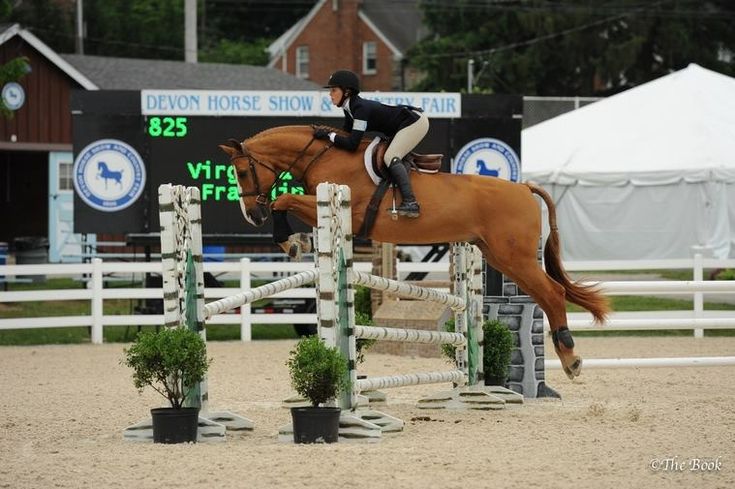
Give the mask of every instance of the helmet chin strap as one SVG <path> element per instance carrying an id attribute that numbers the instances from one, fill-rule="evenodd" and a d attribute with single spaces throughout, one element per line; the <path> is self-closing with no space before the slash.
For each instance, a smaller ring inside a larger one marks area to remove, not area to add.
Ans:
<path id="1" fill-rule="evenodd" d="M 342 96 L 338 104 L 337 105 L 338 107 L 342 108 L 345 102 L 349 97 L 351 94 L 351 90 L 343 90 L 342 92 Z"/>

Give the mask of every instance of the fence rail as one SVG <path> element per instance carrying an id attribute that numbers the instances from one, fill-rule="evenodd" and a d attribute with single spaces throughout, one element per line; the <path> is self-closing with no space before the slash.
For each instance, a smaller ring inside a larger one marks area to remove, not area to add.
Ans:
<path id="1" fill-rule="evenodd" d="M 95 258 L 91 264 L 75 264 L 0 265 L 0 283 L 23 281 L 32 276 L 61 276 L 77 278 L 85 288 L 73 289 L 0 291 L 0 304 L 7 304 L 34 301 L 54 301 L 77 300 L 90 301 L 90 315 L 83 315 L 0 319 L 0 330 L 41 328 L 90 327 L 92 343 L 102 343 L 103 327 L 163 325 L 163 314 L 104 315 L 105 300 L 146 300 L 163 298 L 162 288 L 107 287 L 108 282 L 113 284 L 112 276 L 161 273 L 161 262 L 105 262 Z M 735 260 L 713 260 L 697 256 L 691 259 L 676 260 L 585 262 L 566 262 L 567 271 L 692 269 L 694 281 L 616 281 L 600 282 L 600 287 L 607 294 L 686 296 L 694 298 L 694 309 L 681 311 L 650 311 L 613 313 L 605 326 L 595 325 L 588 313 L 569 313 L 569 327 L 574 330 L 620 330 L 693 329 L 700 335 L 702 329 L 735 328 L 735 314 L 727 311 L 704 311 L 703 298 L 709 294 L 732 294 L 735 301 L 735 281 L 704 281 L 704 268 L 735 268 Z M 255 262 L 245 258 L 237 262 L 204 262 L 204 272 L 225 275 L 240 282 L 240 287 L 206 288 L 204 297 L 209 301 L 249 291 L 253 279 L 273 279 L 314 270 L 313 263 L 267 262 Z M 238 313 L 216 314 L 208 321 L 212 324 L 240 325 L 242 341 L 251 340 L 251 324 L 317 324 L 316 314 L 283 314 L 253 313 L 249 304 L 244 304 Z M 398 262 L 397 269 L 402 278 L 410 272 L 425 272 L 448 276 L 448 263 Z M 302 287 L 278 293 L 273 298 L 315 298 L 314 288 Z M 371 272 L 371 263 L 355 263 L 355 269 L 361 272 Z"/>

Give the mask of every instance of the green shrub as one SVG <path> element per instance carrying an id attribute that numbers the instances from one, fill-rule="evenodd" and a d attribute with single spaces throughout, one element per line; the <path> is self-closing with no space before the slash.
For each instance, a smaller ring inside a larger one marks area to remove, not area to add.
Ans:
<path id="1" fill-rule="evenodd" d="M 360 364 L 364 362 L 364 357 L 365 351 L 375 344 L 376 340 L 359 338 L 355 340 L 356 348 L 356 363 Z M 371 318 L 363 312 L 355 311 L 355 325 L 371 326 L 374 324 Z"/>
<path id="2" fill-rule="evenodd" d="M 338 393 L 349 388 L 348 371 L 347 361 L 336 347 L 327 347 L 318 336 L 312 336 L 301 339 L 290 353 L 290 357 L 286 364 L 288 366 L 292 385 L 298 394 L 307 399 L 316 407 L 330 399 L 335 398 Z"/>
<path id="3" fill-rule="evenodd" d="M 486 376 L 498 377 L 504 379 L 507 377 L 513 346 L 513 336 L 507 325 L 497 319 L 484 322 L 483 327 L 484 342 L 483 351 L 483 369 Z"/>
<path id="4" fill-rule="evenodd" d="M 133 369 L 133 384 L 141 392 L 145 386 L 149 386 L 168 400 L 172 408 L 181 408 L 188 395 L 204 378 L 211 362 L 206 355 L 206 344 L 199 334 L 184 328 L 162 328 L 158 331 L 144 331 L 139 333 L 131 347 L 124 350 L 125 358 L 121 363 Z"/>
<path id="5" fill-rule="evenodd" d="M 483 370 L 486 375 L 501 377 L 507 376 L 513 344 L 513 338 L 512 334 L 506 325 L 497 319 L 485 321 L 483 325 Z M 453 362 L 455 361 L 456 347 L 453 345 L 441 345 L 441 350 L 443 355 Z M 455 332 L 455 323 L 453 318 L 445 323 L 445 330 L 448 332 Z"/>
<path id="6" fill-rule="evenodd" d="M 372 320 L 372 313 L 371 290 L 370 288 L 363 286 L 356 286 L 354 292 L 354 305 L 356 316 L 361 314 Z M 365 322 L 360 324 L 366 324 Z"/>

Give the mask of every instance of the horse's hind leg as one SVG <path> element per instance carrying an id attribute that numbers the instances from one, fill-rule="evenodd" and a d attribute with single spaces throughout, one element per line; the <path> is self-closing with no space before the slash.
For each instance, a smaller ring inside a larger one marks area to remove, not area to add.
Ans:
<path id="1" fill-rule="evenodd" d="M 496 255 L 490 253 L 488 247 L 483 243 L 478 244 L 490 265 L 508 276 L 543 309 L 547 316 L 554 339 L 554 346 L 563 368 L 567 376 L 572 379 L 580 374 L 582 361 L 581 357 L 575 354 L 573 340 L 567 328 L 566 306 L 565 293 L 563 286 L 547 275 L 537 262 L 535 248 L 530 255 L 516 252 L 511 254 L 504 254 L 513 258 L 508 260 L 498 259 Z"/>

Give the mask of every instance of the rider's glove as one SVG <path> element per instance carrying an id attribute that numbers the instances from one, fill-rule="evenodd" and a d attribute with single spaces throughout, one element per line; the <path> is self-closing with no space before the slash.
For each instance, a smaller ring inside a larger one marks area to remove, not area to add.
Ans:
<path id="1" fill-rule="evenodd" d="M 329 132 L 327 129 L 323 128 L 316 128 L 313 134 L 314 138 L 319 139 L 327 140 L 330 139 L 329 136 Z"/>

